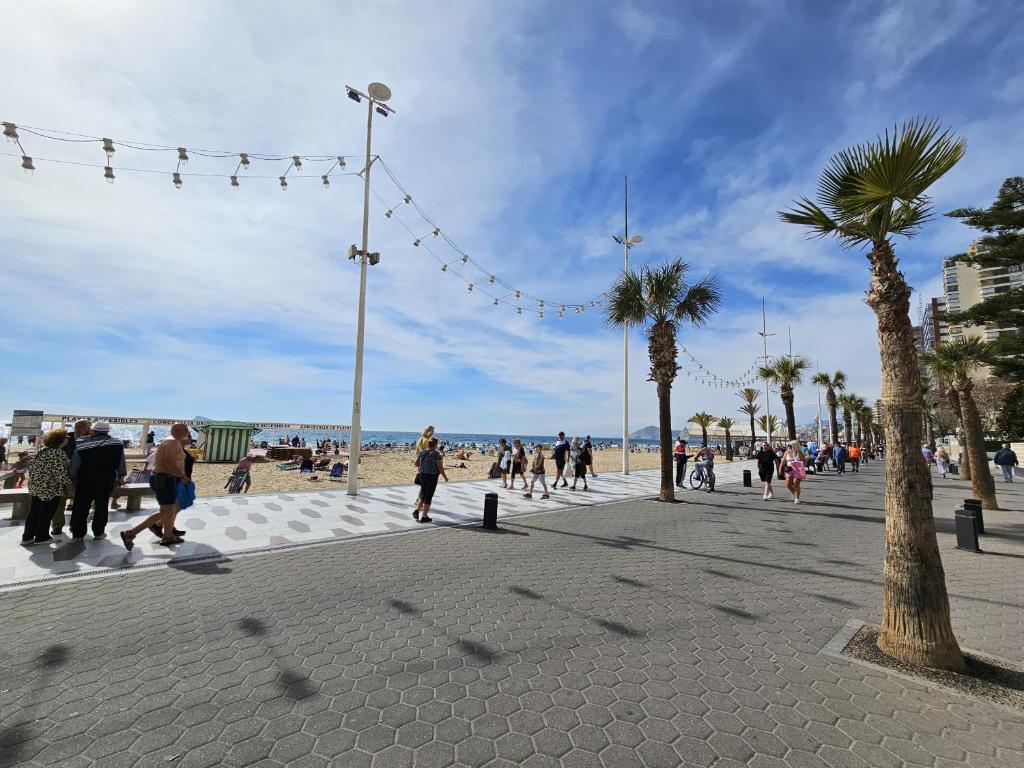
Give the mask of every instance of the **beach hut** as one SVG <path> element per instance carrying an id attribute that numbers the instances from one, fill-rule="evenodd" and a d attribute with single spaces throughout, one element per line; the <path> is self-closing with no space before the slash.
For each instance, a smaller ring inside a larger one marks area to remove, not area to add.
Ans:
<path id="1" fill-rule="evenodd" d="M 207 422 L 193 426 L 199 433 L 197 448 L 202 451 L 202 462 L 237 462 L 248 453 L 251 436 L 261 430 L 252 424 L 241 422 L 221 421 L 217 422 Z"/>

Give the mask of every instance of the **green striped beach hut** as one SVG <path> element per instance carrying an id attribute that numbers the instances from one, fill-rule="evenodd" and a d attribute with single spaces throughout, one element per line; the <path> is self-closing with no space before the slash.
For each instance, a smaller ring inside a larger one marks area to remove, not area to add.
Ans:
<path id="1" fill-rule="evenodd" d="M 261 430 L 252 424 L 241 422 L 220 421 L 216 422 L 206 422 L 194 427 L 200 434 L 196 446 L 204 452 L 202 461 L 207 462 L 237 462 L 248 453 L 251 436 Z"/>

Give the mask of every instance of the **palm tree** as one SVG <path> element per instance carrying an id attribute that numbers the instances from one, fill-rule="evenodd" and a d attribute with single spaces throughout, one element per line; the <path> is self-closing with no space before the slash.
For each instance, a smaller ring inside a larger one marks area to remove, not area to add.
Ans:
<path id="1" fill-rule="evenodd" d="M 994 484 L 984 447 L 984 431 L 973 394 L 973 383 L 970 378 L 970 374 L 987 363 L 991 358 L 989 344 L 976 337 L 970 337 L 960 340 L 937 345 L 934 350 L 925 353 L 921 356 L 937 378 L 948 382 L 958 395 L 962 416 L 966 452 L 970 459 L 973 496 L 980 499 L 985 509 L 998 509 Z"/>
<path id="2" fill-rule="evenodd" d="M 874 441 L 873 433 L 874 425 L 874 414 L 872 408 L 865 404 L 860 410 L 857 415 L 858 423 L 863 426 L 864 436 L 870 444 Z"/>
<path id="3" fill-rule="evenodd" d="M 809 361 L 805 357 L 781 356 L 770 365 L 759 367 L 759 376 L 767 382 L 779 386 L 780 396 L 785 409 L 787 432 L 789 441 L 797 440 L 793 388 L 802 383 L 803 374 L 809 365 Z"/>
<path id="4" fill-rule="evenodd" d="M 833 374 L 822 372 L 816 373 L 812 379 L 812 384 L 826 388 L 826 402 L 830 419 L 830 441 L 835 444 L 838 440 L 837 403 L 837 392 L 844 392 L 847 379 L 845 372 L 838 370 Z"/>
<path id="5" fill-rule="evenodd" d="M 686 280 L 687 266 L 680 258 L 659 267 L 643 267 L 637 272 L 627 270 L 620 275 L 609 291 L 604 320 L 609 326 L 643 328 L 647 335 L 650 360 L 650 379 L 655 382 L 659 404 L 659 435 L 661 458 L 661 480 L 660 501 L 674 502 L 671 409 L 671 388 L 679 369 L 677 362 L 677 335 L 680 324 L 703 325 L 722 303 L 716 278 L 708 277 L 691 284 Z"/>
<path id="6" fill-rule="evenodd" d="M 726 449 L 726 461 L 733 461 L 733 454 L 731 436 L 731 429 L 736 423 L 735 419 L 728 417 L 722 417 L 717 420 L 717 426 L 724 429 L 725 433 Z"/>
<path id="7" fill-rule="evenodd" d="M 917 390 L 918 369 L 909 310 L 911 289 L 901 271 L 891 240 L 892 235 L 911 237 L 930 214 L 931 204 L 926 191 L 959 161 L 967 145 L 933 121 L 914 120 L 871 142 L 838 152 L 831 159 L 818 184 L 820 204 L 805 197 L 790 211 L 779 213 L 783 221 L 808 227 L 814 237 L 835 236 L 846 247 L 867 246 L 871 279 L 865 302 L 876 312 L 881 364 L 882 417 L 886 441 L 886 552 L 884 568 L 883 607 L 878 646 L 883 651 L 907 663 L 930 667 L 963 670 L 966 665 L 952 630 L 946 586 L 935 533 L 927 469 L 921 459 L 921 415 Z"/>
<path id="8" fill-rule="evenodd" d="M 867 406 L 865 400 L 861 397 L 854 394 L 849 394 L 849 408 L 852 417 L 856 419 L 855 433 L 853 438 L 858 445 L 862 442 L 862 429 L 863 423 L 861 419 L 861 415 L 863 411 Z"/>
<path id="9" fill-rule="evenodd" d="M 843 442 L 850 443 L 853 439 L 852 413 L 857 405 L 856 396 L 851 393 L 845 393 L 837 397 L 837 405 L 842 409 L 843 421 Z"/>
<path id="10" fill-rule="evenodd" d="M 750 424 L 750 440 L 748 454 L 750 456 L 754 455 L 755 431 L 755 417 L 761 408 L 756 402 L 762 394 L 760 390 L 748 387 L 738 391 L 737 394 L 745 403 L 739 409 L 739 411 L 749 416 Z"/>
<path id="11" fill-rule="evenodd" d="M 702 445 L 707 447 L 708 441 L 707 429 L 715 423 L 716 417 L 706 412 L 702 411 L 690 417 L 689 421 L 696 424 L 701 427 L 702 435 Z"/>
<path id="12" fill-rule="evenodd" d="M 958 439 L 965 438 L 966 432 L 964 428 L 964 422 L 963 411 L 959 394 L 952 386 L 947 391 L 949 398 L 950 407 L 954 414 L 956 419 L 958 428 L 957 433 Z M 969 454 L 965 449 L 962 454 L 962 464 L 960 468 L 960 475 L 963 480 L 973 482 L 973 476 L 971 470 L 971 463 Z"/>
<path id="13" fill-rule="evenodd" d="M 767 417 L 763 415 L 757 418 L 758 427 L 767 434 L 778 434 L 778 429 L 779 425 L 777 417 L 774 415 Z"/>

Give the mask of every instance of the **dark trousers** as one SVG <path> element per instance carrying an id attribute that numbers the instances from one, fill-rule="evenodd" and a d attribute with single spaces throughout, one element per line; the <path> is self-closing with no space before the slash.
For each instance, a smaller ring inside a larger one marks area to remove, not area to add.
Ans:
<path id="1" fill-rule="evenodd" d="M 682 460 L 676 459 L 676 469 L 675 482 L 676 486 L 682 485 L 685 479 L 686 461 Z"/>
<path id="2" fill-rule="evenodd" d="M 42 500 L 36 496 L 32 496 L 30 510 L 25 520 L 22 541 L 45 539 L 49 537 L 51 521 L 58 507 L 63 501 L 62 497 L 46 500 Z"/>
<path id="3" fill-rule="evenodd" d="M 80 538 L 86 536 L 88 516 L 90 507 L 95 504 L 92 526 L 93 534 L 98 535 L 104 533 L 108 519 L 109 499 L 114 487 L 114 483 L 112 479 L 110 482 L 87 484 L 80 482 L 76 485 L 75 496 L 73 504 L 70 525 L 70 530 L 73 537 Z"/>

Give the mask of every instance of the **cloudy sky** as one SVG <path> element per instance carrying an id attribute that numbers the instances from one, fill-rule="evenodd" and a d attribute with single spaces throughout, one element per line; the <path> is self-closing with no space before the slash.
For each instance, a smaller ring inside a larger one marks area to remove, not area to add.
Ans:
<path id="1" fill-rule="evenodd" d="M 621 429 L 622 334 L 605 328 L 596 309 L 558 319 L 555 307 L 599 298 L 621 267 L 621 252 L 609 235 L 622 230 L 622 176 L 630 177 L 630 230 L 646 236 L 633 261 L 687 260 L 694 278 L 714 272 L 724 283 L 725 307 L 708 328 L 683 330 L 681 340 L 705 367 L 726 379 L 740 375 L 760 353 L 761 297 L 766 296 L 773 351 L 803 353 L 824 370 L 843 369 L 857 392 L 872 401 L 879 392 L 873 315 L 861 301 L 869 279 L 865 258 L 780 223 L 775 212 L 812 187 L 830 153 L 914 115 L 937 116 L 969 140 L 967 158 L 934 188 L 937 210 L 989 203 L 1003 178 L 1023 169 L 1024 79 L 1017 62 L 1024 24 L 1014 2 L 818 2 L 414 3 L 105 1 L 102 5 L 38 0 L 6 6 L 1 37 L 0 119 L 21 125 L 163 145 L 284 155 L 359 155 L 364 149 L 365 109 L 345 98 L 344 84 L 388 83 L 397 114 L 374 124 L 374 150 L 450 238 L 508 284 L 549 301 L 544 319 L 491 301 L 448 272 L 402 226 L 407 224 L 444 262 L 458 257 L 405 205 L 389 220 L 375 199 L 370 221 L 371 247 L 382 261 L 370 270 L 363 417 L 365 429 L 417 429 L 429 421 L 444 431 L 617 434 Z M 22 143 L 38 169 L 25 175 L 16 156 L 0 155 L 0 251 L 3 268 L 0 407 L 144 415 L 349 423 L 358 275 L 344 250 L 359 237 L 363 189 L 358 177 L 336 175 L 325 193 L 318 177 L 328 166 L 310 161 L 284 192 L 276 182 L 288 161 L 255 162 L 234 191 L 220 175 L 234 173 L 235 159 L 191 157 L 181 191 L 170 183 L 177 153 L 117 148 L 114 184 L 104 184 L 102 168 L 49 163 L 42 158 L 105 164 L 100 144 L 50 141 L 22 130 Z M 897 243 L 907 277 L 925 298 L 939 293 L 938 261 L 966 247 L 971 231 L 939 216 L 914 241 Z M 672 395 L 676 424 L 698 409 L 736 416 L 737 396 L 681 376 Z M 644 338 L 636 334 L 630 363 L 632 428 L 656 422 L 656 400 L 646 375 Z M 402 196 L 375 165 L 372 186 L 392 205 Z M 803 386 L 796 397 L 801 421 L 816 411 L 816 390 Z M 493 289 L 476 273 L 477 289 Z"/>

